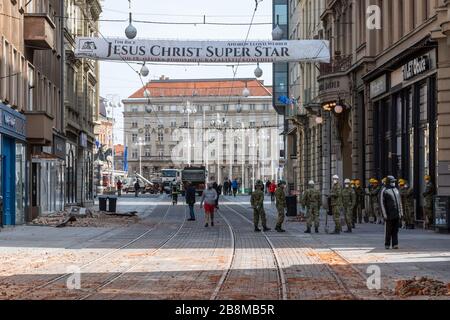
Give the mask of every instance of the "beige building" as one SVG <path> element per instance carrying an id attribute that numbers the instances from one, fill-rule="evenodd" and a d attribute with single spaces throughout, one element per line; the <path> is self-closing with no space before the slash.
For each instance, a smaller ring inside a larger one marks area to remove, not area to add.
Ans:
<path id="1" fill-rule="evenodd" d="M 140 172 L 147 178 L 155 178 L 163 168 L 183 168 L 187 166 L 207 166 L 210 179 L 222 182 L 227 177 L 243 178 L 244 187 L 249 188 L 255 179 L 278 179 L 280 172 L 279 160 L 282 143 L 279 118 L 272 106 L 271 88 L 265 86 L 263 82 L 255 79 L 217 79 L 171 80 L 162 77 L 160 81 L 150 81 L 147 85 L 123 101 L 125 108 L 124 116 L 125 142 L 128 149 L 129 173 Z M 249 94 L 242 95 L 247 89 Z"/>
<path id="2" fill-rule="evenodd" d="M 64 110 L 62 106 L 62 79 L 63 51 L 62 20 L 58 17 L 63 15 L 62 2 L 57 0 L 13 1 L 1 0 L 0 5 L 0 147 L 1 151 L 0 166 L 0 194 L 3 198 L 3 212 L 0 216 L 0 225 L 9 225 L 22 224 L 43 213 L 61 210 L 63 206 L 64 144 Z"/>
<path id="3" fill-rule="evenodd" d="M 365 186 L 372 177 L 380 179 L 388 175 L 407 179 L 415 190 L 415 212 L 417 221 L 423 221 L 423 205 L 424 175 L 430 175 L 437 186 L 438 196 L 450 196 L 450 81 L 450 2 L 442 0 L 417 0 L 395 1 L 367 0 L 359 1 L 327 0 L 320 12 L 325 38 L 330 40 L 332 60 L 330 64 L 321 64 L 318 79 L 319 88 L 318 95 L 306 109 L 308 116 L 306 127 L 313 131 L 316 123 L 322 125 L 322 134 L 315 137 L 316 151 L 322 154 L 322 188 L 327 194 L 331 175 L 338 174 L 342 180 L 346 178 L 359 178 Z M 299 149 L 299 158 L 309 158 L 309 152 Z M 302 16 L 304 10 L 297 10 L 296 17 Z M 303 90 L 300 82 L 293 90 Z M 309 100 L 306 92 L 300 100 Z M 311 139 L 307 144 L 303 142 L 299 145 L 311 146 Z M 316 171 L 308 169 L 312 178 Z M 301 134 L 297 134 L 297 139 L 301 140 Z M 299 169 L 304 165 L 299 161 Z M 295 22 L 291 26 L 295 31 Z"/>
<path id="4" fill-rule="evenodd" d="M 98 36 L 98 20 L 102 10 L 99 0 L 86 0 L 82 1 L 68 0 L 65 5 L 66 24 L 64 30 L 65 62 L 64 76 L 65 82 L 65 120 L 64 124 L 67 138 L 66 149 L 65 199 L 66 204 L 77 204 L 85 206 L 93 205 L 94 196 L 93 171 L 94 157 L 93 153 L 95 141 L 94 126 L 99 116 L 99 62 L 92 60 L 75 58 L 74 52 L 75 48 L 75 37 L 80 36 Z"/>

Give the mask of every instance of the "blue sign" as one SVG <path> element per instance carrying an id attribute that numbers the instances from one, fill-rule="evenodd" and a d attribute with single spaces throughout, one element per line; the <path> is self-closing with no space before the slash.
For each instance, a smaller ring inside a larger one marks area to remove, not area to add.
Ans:
<path id="1" fill-rule="evenodd" d="M 0 133 L 22 140 L 26 140 L 26 117 L 20 113 L 1 103 L 0 104 Z"/>
<path id="2" fill-rule="evenodd" d="M 123 171 L 127 172 L 128 170 L 128 147 L 125 147 L 124 153 L 123 170 Z"/>

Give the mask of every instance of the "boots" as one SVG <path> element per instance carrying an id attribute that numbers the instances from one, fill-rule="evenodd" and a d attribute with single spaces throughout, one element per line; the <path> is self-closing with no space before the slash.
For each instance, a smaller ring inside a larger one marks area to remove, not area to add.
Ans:
<path id="1" fill-rule="evenodd" d="M 282 227 L 277 227 L 275 230 L 280 233 L 285 233 L 286 231 L 281 228 Z"/>
<path id="2" fill-rule="evenodd" d="M 352 228 L 348 227 L 347 229 L 348 230 L 344 232 L 346 233 L 352 233 Z"/>
<path id="3" fill-rule="evenodd" d="M 263 231 L 266 232 L 271 231 L 271 228 L 265 227 L 264 226 Z"/>
<path id="4" fill-rule="evenodd" d="M 315 233 L 319 233 L 319 227 L 315 227 Z"/>
<path id="5" fill-rule="evenodd" d="M 307 234 L 310 234 L 311 232 L 311 228 L 308 226 L 306 231 L 303 233 Z"/>
<path id="6" fill-rule="evenodd" d="M 338 229 L 334 229 L 336 230 L 332 233 L 330 234 L 334 234 L 339 235 L 340 234 L 340 230 Z"/>
<path id="7" fill-rule="evenodd" d="M 255 226 L 255 227 L 254 231 L 257 232 L 261 232 L 261 228 L 260 230 L 259 228 Z"/>

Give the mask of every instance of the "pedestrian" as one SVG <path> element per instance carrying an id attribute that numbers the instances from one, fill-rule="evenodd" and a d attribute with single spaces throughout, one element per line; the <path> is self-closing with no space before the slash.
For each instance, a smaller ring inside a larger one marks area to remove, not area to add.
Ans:
<path id="1" fill-rule="evenodd" d="M 276 189 L 276 185 L 275 181 L 272 181 L 269 187 L 269 192 L 271 196 L 271 201 L 272 203 L 275 202 L 275 195 Z"/>
<path id="2" fill-rule="evenodd" d="M 431 180 L 431 176 L 427 175 L 426 177 L 425 175 L 425 182 L 426 184 L 424 193 L 422 194 L 424 198 L 424 204 L 425 224 L 425 228 L 430 230 L 433 224 L 433 200 L 435 193 L 435 188 L 433 183 Z"/>
<path id="3" fill-rule="evenodd" d="M 344 212 L 345 221 L 347 226 L 347 231 L 344 232 L 348 233 L 352 233 L 353 223 L 353 210 L 355 206 L 356 202 L 356 195 L 355 190 L 351 187 L 351 183 L 350 179 L 346 179 L 344 183 L 344 187 L 341 192 L 342 196 L 342 201 Z"/>
<path id="4" fill-rule="evenodd" d="M 403 210 L 401 201 L 401 197 L 399 191 L 396 186 L 396 178 L 390 175 L 387 179 L 385 188 L 381 191 L 380 198 L 380 203 L 382 212 L 385 222 L 385 247 L 388 251 L 392 245 L 392 249 L 399 249 L 398 243 L 398 239 L 399 223 L 403 215 Z"/>
<path id="5" fill-rule="evenodd" d="M 331 234 L 340 234 L 341 230 L 340 214 L 343 207 L 342 198 L 342 189 L 340 185 L 339 184 L 339 177 L 336 175 L 332 177 L 333 183 L 333 184 L 332 188 L 330 192 L 330 196 L 331 200 L 330 199 L 331 208 L 335 224 L 335 231 Z"/>
<path id="6" fill-rule="evenodd" d="M 403 221 L 403 228 L 408 229 L 414 229 L 414 193 L 413 188 L 409 186 L 407 181 L 403 179 L 399 179 L 400 194 L 402 203 L 402 207 L 404 212 Z"/>
<path id="7" fill-rule="evenodd" d="M 371 178 L 369 182 L 370 183 L 368 191 L 371 209 L 371 214 L 373 221 L 373 223 L 380 224 L 382 223 L 379 204 L 379 197 L 381 189 L 379 185 L 379 181 L 375 178 Z"/>
<path id="8" fill-rule="evenodd" d="M 138 197 L 140 192 L 140 187 L 139 180 L 136 180 L 134 184 L 135 193 L 135 197 Z"/>
<path id="9" fill-rule="evenodd" d="M 355 179 L 354 182 L 354 189 L 356 196 L 356 201 L 354 209 L 353 222 L 354 225 L 357 222 L 362 225 L 363 221 L 367 223 L 368 222 L 368 218 L 366 214 L 365 214 L 363 218 L 364 201 L 365 197 L 365 192 L 361 185 L 361 181 L 359 179 Z"/>
<path id="10" fill-rule="evenodd" d="M 228 185 L 227 192 L 230 197 L 232 194 L 232 182 L 229 178 L 228 180 Z"/>
<path id="11" fill-rule="evenodd" d="M 121 196 L 123 185 L 122 181 L 119 178 L 116 184 L 117 191 L 118 193 L 118 197 L 122 197 Z"/>
<path id="12" fill-rule="evenodd" d="M 264 194 L 263 190 L 264 186 L 263 182 L 259 180 L 255 186 L 255 190 L 252 194 L 250 200 L 254 215 L 254 232 L 261 232 L 261 229 L 259 229 L 259 220 L 261 220 L 264 232 L 270 231 L 271 229 L 267 227 L 266 215 L 264 208 Z"/>
<path id="13" fill-rule="evenodd" d="M 219 209 L 219 200 L 222 190 L 222 186 L 217 184 L 215 181 L 213 184 L 213 188 L 214 188 L 217 194 L 217 198 L 215 202 L 215 208 L 218 209 Z"/>
<path id="14" fill-rule="evenodd" d="M 233 196 L 236 197 L 238 189 L 238 185 L 239 187 L 238 182 L 236 178 L 234 180 L 233 178 L 232 184 L 231 184 L 233 192 Z"/>
<path id="15" fill-rule="evenodd" d="M 284 223 L 285 215 L 285 211 L 287 207 L 285 190 L 286 186 L 286 182 L 284 181 L 280 181 L 277 189 L 275 193 L 276 202 L 276 206 L 278 214 L 278 219 L 277 224 L 275 229 L 276 231 L 282 233 L 286 231 L 282 229 L 282 224 Z M 270 187 L 271 183 L 269 186 Z"/>
<path id="16" fill-rule="evenodd" d="M 307 229 L 304 233 L 311 233 L 313 223 L 315 228 L 315 233 L 319 233 L 320 219 L 320 209 L 322 200 L 321 199 L 321 195 L 319 191 L 315 189 L 315 183 L 312 179 L 308 184 L 308 189 L 304 193 L 302 201 L 302 206 L 306 207 L 308 215 L 307 222 Z"/>
<path id="17" fill-rule="evenodd" d="M 226 178 L 223 184 L 223 189 L 225 197 L 226 196 L 228 196 L 228 192 L 229 188 L 228 183 L 229 185 L 228 178 Z"/>
<path id="18" fill-rule="evenodd" d="M 216 200 L 218 196 L 216 191 L 213 187 L 213 183 L 209 183 L 207 184 L 207 188 L 203 193 L 201 199 L 200 207 L 205 209 L 205 227 L 209 227 L 209 222 L 213 227 L 214 225 L 214 213 L 216 202 Z"/>
<path id="19" fill-rule="evenodd" d="M 175 181 L 172 185 L 172 192 L 171 190 L 172 201 L 173 205 L 175 205 L 179 202 L 178 201 L 179 188 L 176 182 Z"/>
<path id="20" fill-rule="evenodd" d="M 268 178 L 265 184 L 265 193 L 268 194 L 269 194 L 269 190 L 271 183 L 269 179 Z"/>
<path id="21" fill-rule="evenodd" d="M 186 194 L 186 202 L 189 208 L 190 216 L 191 217 L 187 220 L 190 221 L 196 221 L 194 207 L 196 200 L 196 190 L 194 186 L 189 182 L 187 183 Z"/>

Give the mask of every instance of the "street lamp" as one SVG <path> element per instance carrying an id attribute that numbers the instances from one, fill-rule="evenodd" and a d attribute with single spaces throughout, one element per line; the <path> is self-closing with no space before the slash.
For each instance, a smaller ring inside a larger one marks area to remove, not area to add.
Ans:
<path id="1" fill-rule="evenodd" d="M 195 114 L 197 113 L 197 109 L 194 105 L 194 107 L 191 107 L 191 105 L 189 101 L 187 101 L 186 104 L 186 106 L 181 110 L 180 111 L 181 114 L 186 114 L 188 118 L 188 129 L 187 127 L 188 133 L 188 166 L 191 166 L 191 139 L 190 120 L 190 116 L 191 114 Z"/>
<path id="2" fill-rule="evenodd" d="M 258 78 L 262 77 L 263 75 L 263 71 L 260 67 L 258 62 L 257 64 L 257 67 L 254 72 L 255 77 Z"/>
<path id="3" fill-rule="evenodd" d="M 277 15 L 277 24 L 275 28 L 273 29 L 272 33 L 272 37 L 274 41 L 282 40 L 282 38 L 284 33 L 280 26 L 279 25 L 279 15 Z"/>
<path id="4" fill-rule="evenodd" d="M 132 19 L 131 4 L 131 0 L 129 0 L 129 10 L 130 8 L 129 17 L 129 24 L 125 30 L 125 34 L 127 38 L 131 40 L 135 38 L 137 35 L 137 30 L 132 24 Z"/>
<path id="5" fill-rule="evenodd" d="M 149 71 L 148 66 L 147 68 L 145 61 L 141 68 L 140 73 L 141 76 L 146 77 L 149 75 Z"/>
<path id="6" fill-rule="evenodd" d="M 141 136 L 140 138 L 139 136 L 137 145 L 139 146 L 139 173 L 142 177 L 142 146 L 146 145 L 145 144 L 144 140 Z"/>

